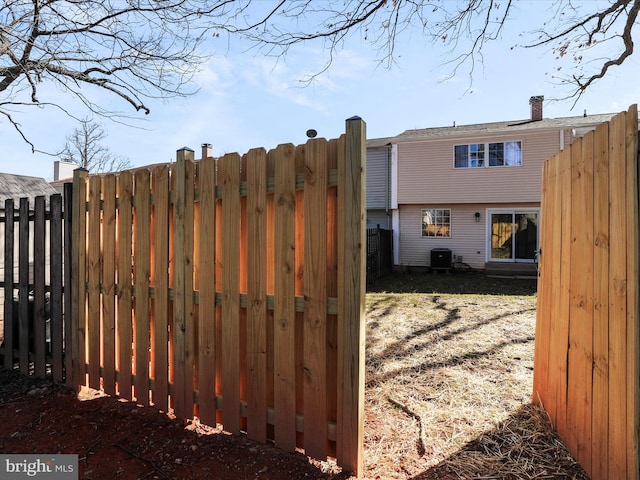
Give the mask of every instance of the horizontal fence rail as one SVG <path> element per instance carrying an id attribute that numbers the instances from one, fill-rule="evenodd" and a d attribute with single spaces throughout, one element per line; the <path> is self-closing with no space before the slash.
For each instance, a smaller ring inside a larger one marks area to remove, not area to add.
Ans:
<path id="1" fill-rule="evenodd" d="M 638 122 L 636 105 L 617 115 L 545 162 L 543 176 L 541 246 L 533 399 L 544 407 L 568 448 L 592 479 L 638 479 L 639 383 L 639 317 L 638 218 Z"/>
<path id="2" fill-rule="evenodd" d="M 73 345 L 73 383 L 93 387 L 188 418 L 197 416 L 206 424 L 220 424 L 231 433 L 246 432 L 249 437 L 291 451 L 302 447 L 307 455 L 317 458 L 336 457 L 346 471 L 361 472 L 364 389 L 365 192 L 364 187 L 366 153 L 364 123 L 358 118 L 347 120 L 347 133 L 337 140 L 312 139 L 302 146 L 282 145 L 273 150 L 254 149 L 242 156 L 234 154 L 194 162 L 191 150 L 179 150 L 176 163 L 106 175 L 93 175 L 77 170 L 74 180 L 73 229 Z"/>

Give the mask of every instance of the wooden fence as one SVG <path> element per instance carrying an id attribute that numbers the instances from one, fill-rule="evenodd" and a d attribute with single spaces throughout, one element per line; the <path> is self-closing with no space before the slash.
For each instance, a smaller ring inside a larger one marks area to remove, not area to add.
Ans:
<path id="1" fill-rule="evenodd" d="M 246 432 L 250 438 L 264 442 L 270 439 L 285 450 L 304 448 L 306 454 L 319 459 L 334 455 L 345 470 L 361 473 L 364 393 L 365 197 L 364 188 L 366 149 L 364 122 L 356 118 L 347 120 L 346 134 L 337 140 L 313 139 L 301 146 L 281 145 L 274 150 L 254 149 L 241 157 L 235 153 L 194 162 L 191 150 L 178 151 L 176 163 L 101 176 L 78 172 L 74 178 L 73 208 L 73 331 L 78 333 L 73 344 L 74 383 L 95 388 L 165 410 L 173 408 L 178 417 L 198 416 L 206 424 L 220 423 L 230 433 Z"/>
<path id="2" fill-rule="evenodd" d="M 71 197 L 71 185 L 67 185 L 64 200 L 62 195 L 54 195 L 49 198 L 36 197 L 32 206 L 27 198 L 21 198 L 18 203 L 11 199 L 6 200 L 0 213 L 0 249 L 2 261 L 1 265 L 0 302 L 3 306 L 0 312 L 0 338 L 0 365 L 11 370 L 17 364 L 21 373 L 43 378 L 48 377 L 58 382 L 64 381 L 66 368 L 64 355 L 65 339 L 71 338 L 70 324 L 64 324 L 63 311 L 70 309 L 70 297 L 64 295 L 63 285 L 69 285 L 70 265 L 65 259 L 70 258 L 70 243 L 63 243 L 64 233 L 70 229 L 70 217 L 62 212 L 69 212 Z"/>
<path id="3" fill-rule="evenodd" d="M 366 274 L 367 286 L 382 277 L 391 273 L 393 266 L 392 230 L 382 229 L 378 226 L 374 228 L 367 228 L 367 255 Z"/>
<path id="4" fill-rule="evenodd" d="M 541 245 L 533 399 L 543 405 L 568 448 L 593 480 L 639 478 L 638 436 L 639 428 L 639 291 L 638 244 L 640 240 L 638 224 L 638 127 L 637 106 L 632 106 L 627 112 L 623 112 L 545 162 L 543 176 Z"/>

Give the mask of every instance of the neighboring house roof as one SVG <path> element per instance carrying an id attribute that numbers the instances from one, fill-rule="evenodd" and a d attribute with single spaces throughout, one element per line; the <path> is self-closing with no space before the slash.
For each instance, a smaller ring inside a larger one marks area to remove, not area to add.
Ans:
<path id="1" fill-rule="evenodd" d="M 24 176 L 0 173 L 0 208 L 4 208 L 5 199 L 12 199 L 16 200 L 16 209 L 18 205 L 17 199 L 22 198 L 29 198 L 30 204 L 33 207 L 33 201 L 36 196 L 43 196 L 47 197 L 57 193 L 56 189 L 49 184 L 45 179 L 38 177 Z"/>
<path id="2" fill-rule="evenodd" d="M 534 121 L 530 119 L 477 124 L 407 130 L 390 140 L 394 143 L 436 139 L 448 137 L 486 135 L 524 131 L 547 130 L 553 129 L 572 128 L 576 129 L 576 136 L 580 136 L 593 127 L 610 120 L 616 114 L 611 113 L 583 116 L 556 118 L 550 118 Z"/>
<path id="3" fill-rule="evenodd" d="M 395 137 L 383 137 L 385 138 L 381 138 L 367 139 L 366 143 L 366 147 L 369 148 L 378 148 L 390 145 L 393 141 Z"/>

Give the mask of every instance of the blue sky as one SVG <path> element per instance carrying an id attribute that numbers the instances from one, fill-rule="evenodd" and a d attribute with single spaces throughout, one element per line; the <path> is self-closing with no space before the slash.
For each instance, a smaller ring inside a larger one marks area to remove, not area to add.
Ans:
<path id="1" fill-rule="evenodd" d="M 295 46 L 284 59 L 277 60 L 255 52 L 246 52 L 246 44 L 232 43 L 229 49 L 225 39 L 214 39 L 209 46 L 215 54 L 196 76 L 200 92 L 189 98 L 150 102 L 151 114 L 127 122 L 135 128 L 101 120 L 108 133 L 105 144 L 116 154 L 127 157 L 137 166 L 174 160 L 176 149 L 186 146 L 195 150 L 198 159 L 201 143 L 212 143 L 214 156 L 230 152 L 244 153 L 254 147 L 273 148 L 281 143 L 305 143 L 305 130 L 313 128 L 324 138 L 336 138 L 344 131 L 346 119 L 355 115 L 365 119 L 368 138 L 393 136 L 407 129 L 524 119 L 529 116 L 529 98 L 533 95 L 545 95 L 544 117 L 559 117 L 594 113 L 607 113 L 625 110 L 640 98 L 640 58 L 631 57 L 622 67 L 613 69 L 573 106 L 573 101 L 552 101 L 569 93 L 553 83 L 552 74 L 561 64 L 548 49 L 511 49 L 521 32 L 534 28 L 548 12 L 539 6 L 548 2 L 534 2 L 535 8 L 516 12 L 500 40 L 487 45 L 483 65 L 477 65 L 471 85 L 465 67 L 452 78 L 446 79 L 452 68 L 444 64 L 452 56 L 441 46 L 434 46 L 417 31 L 403 38 L 396 48 L 400 55 L 396 65 L 389 69 L 380 66 L 370 45 L 354 34 L 335 58 L 330 69 L 306 87 L 300 79 L 321 68 L 326 58 L 321 43 Z M 4 121 L 0 126 L 0 142 L 3 148 L 0 172 L 53 178 L 53 157 L 33 153 Z M 39 150 L 59 150 L 76 125 L 60 111 L 34 110 L 19 120 Z M 65 107 L 76 108 L 62 92 L 49 90 Z M 105 94 L 103 102 L 113 102 Z"/>

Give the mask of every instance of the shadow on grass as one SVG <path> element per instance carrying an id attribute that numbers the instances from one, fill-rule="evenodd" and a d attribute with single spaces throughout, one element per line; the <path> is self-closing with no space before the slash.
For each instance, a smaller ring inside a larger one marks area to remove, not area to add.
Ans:
<path id="1" fill-rule="evenodd" d="M 508 295 L 531 296 L 536 295 L 537 287 L 537 278 L 502 277 L 488 276 L 482 273 L 472 272 L 459 274 L 435 273 L 393 273 L 376 281 L 366 289 L 368 293 L 421 293 L 446 294 Z"/>
<path id="2" fill-rule="evenodd" d="M 435 466 L 412 477 L 411 480 L 443 480 L 467 478 L 506 479 L 530 479 L 535 478 L 588 480 L 589 478 L 581 467 L 566 449 L 558 436 L 554 431 L 546 413 L 538 405 L 528 404 L 521 407 L 495 428 L 482 434 L 465 445 L 457 452 Z"/>

